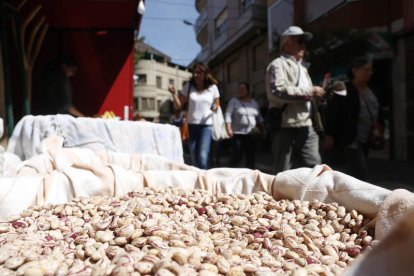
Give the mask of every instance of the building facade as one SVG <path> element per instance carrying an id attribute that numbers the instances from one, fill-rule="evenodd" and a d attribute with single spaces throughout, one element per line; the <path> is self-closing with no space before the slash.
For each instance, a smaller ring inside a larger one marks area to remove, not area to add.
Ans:
<path id="1" fill-rule="evenodd" d="M 134 97 L 133 112 L 135 118 L 138 114 L 149 121 L 165 123 L 169 122 L 172 114 L 172 97 L 168 89 L 168 85 L 174 85 L 177 90 L 181 90 L 184 83 L 190 79 L 191 74 L 185 67 L 171 63 L 169 57 L 148 45 L 142 45 L 142 41 L 140 45 L 136 45 L 136 49 L 141 55 L 136 65 L 135 74 L 136 78 L 134 92 Z"/>
<path id="2" fill-rule="evenodd" d="M 265 68 L 270 61 L 277 56 L 279 38 L 282 31 L 292 24 L 298 25 L 314 33 L 314 38 L 310 45 L 311 50 L 308 58 L 312 64 L 310 72 L 315 83 L 321 81 L 325 72 L 332 72 L 336 74 L 344 74 L 352 58 L 362 53 L 367 54 L 374 60 L 375 73 L 372 80 L 374 86 L 378 89 L 386 116 L 388 147 L 384 152 L 378 153 L 378 157 L 402 160 L 414 160 L 414 121 L 409 119 L 414 111 L 414 95 L 410 92 L 414 86 L 414 81 L 410 77 L 414 69 L 414 55 L 411 50 L 414 45 L 414 0 L 305 0 L 250 0 L 204 1 L 196 0 L 195 5 L 200 14 L 195 27 L 197 39 L 202 48 L 197 59 L 207 63 L 220 81 L 222 101 L 226 102 L 234 94 L 238 82 L 246 81 L 250 84 L 255 97 L 262 107 L 267 105 L 264 87 Z"/>
<path id="3" fill-rule="evenodd" d="M 220 86 L 221 102 L 225 105 L 231 98 L 237 90 L 238 83 L 242 81 L 248 82 L 260 105 L 265 106 L 265 92 L 263 81 L 264 72 L 268 61 L 267 40 L 267 28 L 266 1 L 238 0 L 230 0 L 226 1 L 215 0 L 211 1 L 196 1 L 196 7 L 200 15 L 195 24 L 196 36 L 199 43 L 202 49 L 196 59 L 208 64 L 213 73 L 220 82 Z"/>

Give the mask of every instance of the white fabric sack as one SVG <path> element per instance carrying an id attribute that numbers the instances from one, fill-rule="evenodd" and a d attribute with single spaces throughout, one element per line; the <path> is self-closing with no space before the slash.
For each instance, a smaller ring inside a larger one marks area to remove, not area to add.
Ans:
<path id="1" fill-rule="evenodd" d="M 376 247 L 360 256 L 358 258 L 350 267 L 348 271 L 346 271 L 345 276 L 387 276 L 391 275 L 406 276 L 410 276 L 414 274 L 414 264 L 413 260 L 414 252 L 414 208 L 406 210 L 406 212 L 393 224 L 391 229 L 392 231 L 387 234 Z"/>
<path id="2" fill-rule="evenodd" d="M 281 198 L 307 200 L 317 199 L 326 202 L 336 201 L 350 210 L 354 209 L 376 221 L 376 237 L 381 240 L 380 245 L 359 257 L 357 262 L 352 265 L 348 275 L 411 275 L 414 270 L 411 259 L 414 254 L 414 214 L 409 212 L 414 205 L 414 195 L 406 190 L 390 191 L 356 179 L 331 169 L 324 165 L 281 172 L 276 176 L 262 173 L 258 170 L 222 168 L 202 170 L 183 164 L 175 164 L 160 156 L 143 157 L 136 154 L 124 154 L 105 152 L 98 153 L 82 148 L 73 149 L 63 148 L 63 140 L 60 136 L 44 142 L 42 154 L 20 163 L 15 176 L 0 177 L 0 220 L 4 221 L 11 216 L 16 215 L 27 207 L 52 203 L 64 203 L 71 200 L 75 197 L 100 195 L 113 196 L 121 196 L 132 190 L 153 187 L 177 186 L 187 189 L 201 188 L 214 193 L 249 194 L 259 191 L 265 192 L 277 199 Z"/>
<path id="3" fill-rule="evenodd" d="M 212 113 L 213 124 L 212 127 L 212 139 L 216 141 L 218 141 L 224 139 L 228 139 L 229 137 L 226 130 L 225 122 L 221 107 L 220 108 L 219 106 L 217 111 Z"/>
<path id="4" fill-rule="evenodd" d="M 90 149 L 78 148 L 63 148 L 63 137 L 55 136 L 45 140 L 42 147 L 43 153 L 20 163 L 16 171 L 15 177 L 28 176 L 54 176 L 53 178 L 45 177 L 42 189 L 41 197 L 36 204 L 42 204 L 46 202 L 55 202 L 47 191 L 60 191 L 59 183 L 58 178 L 72 187 L 63 189 L 62 193 L 70 193 L 66 195 L 60 194 L 61 198 L 69 199 L 81 195 L 88 196 L 100 194 L 112 196 L 119 195 L 133 187 L 165 185 L 169 183 L 171 185 L 180 186 L 185 183 L 186 187 L 206 189 L 214 193 L 250 194 L 257 191 L 263 191 L 271 195 L 276 199 L 284 198 L 306 200 L 316 199 L 327 202 L 335 201 L 349 209 L 355 209 L 371 217 L 377 214 L 380 206 L 390 191 L 370 184 L 332 170 L 327 166 L 322 165 L 311 168 L 304 168 L 283 172 L 275 176 L 247 169 L 220 168 L 208 170 L 202 170 L 183 164 L 171 162 L 160 156 L 104 152 L 94 152 Z M 21 196 L 34 197 L 16 187 Z M 123 179 L 124 183 L 116 179 Z"/>

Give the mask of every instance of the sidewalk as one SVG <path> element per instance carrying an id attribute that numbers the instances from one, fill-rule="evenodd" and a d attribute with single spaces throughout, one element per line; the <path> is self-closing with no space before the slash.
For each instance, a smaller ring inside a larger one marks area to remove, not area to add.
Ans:
<path id="1" fill-rule="evenodd" d="M 369 171 L 371 180 L 370 183 L 392 190 L 400 188 L 406 189 L 414 193 L 414 161 L 401 161 L 377 159 L 369 159 L 369 165 L 370 171 Z"/>
<path id="2" fill-rule="evenodd" d="M 373 158 L 368 160 L 369 168 L 369 175 L 370 179 L 366 182 L 391 190 L 398 189 L 405 189 L 414 192 L 414 161 L 399 161 L 376 158 Z M 271 174 L 272 172 L 272 166 L 273 158 L 270 149 L 268 150 L 261 148 L 256 153 L 256 169 L 260 170 L 261 172 Z M 226 167 L 228 163 L 228 157 L 224 151 L 220 156 L 219 164 L 213 167 Z M 244 160 L 239 164 L 244 165 Z M 188 156 L 184 158 L 188 161 Z"/>
<path id="3" fill-rule="evenodd" d="M 400 188 L 406 189 L 414 193 L 414 161 L 399 161 L 380 159 L 369 159 L 368 163 L 369 165 L 369 174 L 370 180 L 368 182 L 377 186 L 392 190 Z M 270 152 L 258 151 L 256 157 L 256 168 L 265 173 L 270 173 L 272 166 L 272 157 Z"/>

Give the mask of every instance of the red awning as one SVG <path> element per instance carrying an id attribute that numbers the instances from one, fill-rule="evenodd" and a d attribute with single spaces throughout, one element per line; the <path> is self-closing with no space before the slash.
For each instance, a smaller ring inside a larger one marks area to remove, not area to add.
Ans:
<path id="1" fill-rule="evenodd" d="M 43 8 L 43 13 L 47 16 L 47 21 L 51 28 L 132 28 L 136 29 L 139 21 L 137 12 L 138 0 L 39 0 L 39 1 Z"/>

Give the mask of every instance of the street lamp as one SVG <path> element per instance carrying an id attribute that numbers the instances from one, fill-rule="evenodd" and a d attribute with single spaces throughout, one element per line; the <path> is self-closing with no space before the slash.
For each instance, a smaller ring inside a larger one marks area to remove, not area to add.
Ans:
<path id="1" fill-rule="evenodd" d="M 145 13 L 146 9 L 145 5 L 143 0 L 139 0 L 138 7 L 137 5 L 137 10 L 138 14 L 143 15 Z"/>
<path id="2" fill-rule="evenodd" d="M 185 19 L 183 21 L 184 24 L 195 27 L 195 24 Z"/>

